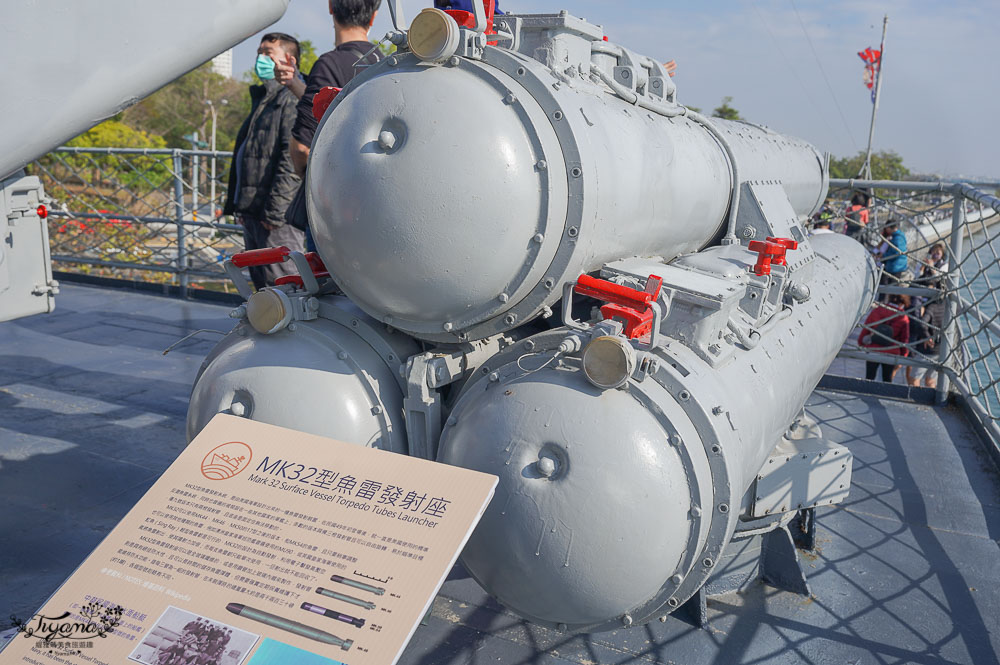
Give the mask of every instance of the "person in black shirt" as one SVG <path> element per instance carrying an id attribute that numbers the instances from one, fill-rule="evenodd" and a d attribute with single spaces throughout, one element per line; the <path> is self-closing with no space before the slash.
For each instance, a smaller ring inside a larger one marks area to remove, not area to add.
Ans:
<path id="1" fill-rule="evenodd" d="M 297 174 L 304 179 L 311 144 L 319 123 L 313 115 L 312 109 L 313 97 L 318 91 L 327 86 L 343 87 L 362 69 L 354 64 L 373 64 L 379 61 L 379 50 L 370 42 L 368 34 L 382 0 L 329 0 L 329 11 L 333 18 L 335 33 L 335 49 L 323 54 L 317 59 L 304 83 L 299 79 L 293 62 L 276 63 L 275 78 L 299 98 L 296 121 L 293 127 L 290 148 L 291 158 Z M 313 250 L 310 230 L 305 226 L 308 249 Z M 302 212 L 298 215 L 290 211 L 291 216 L 302 217 Z"/>

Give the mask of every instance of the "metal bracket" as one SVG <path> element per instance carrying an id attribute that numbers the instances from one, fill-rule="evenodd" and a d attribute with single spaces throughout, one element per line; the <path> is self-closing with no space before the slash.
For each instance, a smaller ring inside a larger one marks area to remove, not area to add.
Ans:
<path id="1" fill-rule="evenodd" d="M 764 535 L 763 540 L 761 563 L 761 573 L 765 582 L 779 589 L 807 596 L 811 595 L 809 585 L 799 560 L 797 551 L 791 535 L 785 525 Z"/>
<path id="2" fill-rule="evenodd" d="M 432 363 L 435 356 L 429 352 L 413 356 L 407 360 L 405 372 L 407 395 L 404 399 L 404 410 L 410 456 L 432 460 L 436 459 L 437 449 L 442 427 L 442 402 L 439 392 L 431 387 L 434 370 Z"/>

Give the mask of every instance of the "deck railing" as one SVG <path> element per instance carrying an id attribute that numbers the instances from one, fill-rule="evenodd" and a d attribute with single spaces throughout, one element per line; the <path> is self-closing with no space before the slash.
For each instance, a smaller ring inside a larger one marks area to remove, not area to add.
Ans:
<path id="1" fill-rule="evenodd" d="M 221 215 L 232 152 L 170 149 L 61 147 L 29 165 L 28 172 L 41 177 L 50 201 L 49 232 L 52 258 L 57 270 L 141 281 L 176 284 L 185 296 L 189 288 L 233 289 L 225 277 L 223 262 L 243 247 L 242 227 Z"/>
<path id="2" fill-rule="evenodd" d="M 883 272 L 878 299 L 889 307 L 866 318 L 840 354 L 870 363 L 898 365 L 911 382 L 915 373 L 928 372 L 918 383 L 936 388 L 939 403 L 944 403 L 950 388 L 960 393 L 995 444 L 1000 444 L 1000 321 L 1000 296 L 1000 253 L 1000 199 L 965 183 L 890 181 L 832 180 L 829 195 L 834 202 L 833 227 L 838 231 L 850 224 L 848 203 L 854 193 L 865 192 L 871 196 L 869 207 L 870 222 L 855 235 L 879 257 L 900 253 L 905 258 L 906 270 L 886 262 L 897 273 Z M 885 338 L 893 322 L 899 331 L 902 317 L 914 338 Z M 893 222 L 905 234 L 905 246 L 883 230 Z M 910 326 L 910 317 L 918 318 L 923 323 Z M 935 260 L 934 250 L 940 252 L 940 259 Z"/>
<path id="3" fill-rule="evenodd" d="M 864 342 L 885 341 L 877 320 L 859 327 L 840 353 L 843 357 L 925 370 L 934 380 L 922 379 L 923 385 L 935 385 L 940 402 L 954 389 L 963 396 L 987 433 L 1000 445 L 1000 297 L 994 284 L 1000 285 L 1000 235 L 999 198 L 964 183 L 937 182 L 832 180 L 830 198 L 834 231 L 843 231 L 848 219 L 847 203 L 855 191 L 870 194 L 870 221 L 856 236 L 872 250 L 903 249 L 908 269 L 896 276 L 884 274 L 880 300 L 904 295 L 901 314 L 927 319 L 920 338 L 888 341 L 876 351 Z M 231 289 L 222 266 L 226 259 L 243 248 L 242 227 L 221 215 L 232 153 L 220 151 L 62 147 L 31 164 L 28 171 L 41 177 L 51 198 L 49 224 L 52 257 L 57 269 L 140 281 L 173 283 L 186 295 L 189 288 Z M 907 238 L 905 250 L 882 238 L 881 231 L 890 220 L 895 220 Z M 927 258 L 935 244 L 943 246 L 943 264 Z M 899 349 L 903 354 L 886 354 Z"/>

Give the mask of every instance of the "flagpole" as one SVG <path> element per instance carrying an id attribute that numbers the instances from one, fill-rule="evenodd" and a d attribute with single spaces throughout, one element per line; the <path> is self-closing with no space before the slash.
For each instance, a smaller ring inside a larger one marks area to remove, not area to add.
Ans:
<path id="1" fill-rule="evenodd" d="M 869 180 L 872 178 L 871 169 L 871 155 L 876 119 L 879 103 L 880 93 L 882 81 L 882 69 L 884 61 L 884 49 L 888 19 L 887 13 L 884 17 L 879 59 L 876 77 L 874 98 L 865 159 L 862 168 L 861 177 Z"/>

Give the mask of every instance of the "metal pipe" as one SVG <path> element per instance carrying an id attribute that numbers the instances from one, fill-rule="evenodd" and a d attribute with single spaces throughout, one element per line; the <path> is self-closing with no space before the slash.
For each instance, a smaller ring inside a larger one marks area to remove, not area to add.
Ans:
<path id="1" fill-rule="evenodd" d="M 957 192 L 953 202 L 951 239 L 950 244 L 949 268 L 946 278 L 947 287 L 945 292 L 946 304 L 942 325 L 941 347 L 939 351 L 939 368 L 936 400 L 938 404 L 943 404 L 947 401 L 948 385 L 948 374 L 944 369 L 948 361 L 953 346 L 952 341 L 957 335 L 957 299 L 958 279 L 960 275 L 963 243 L 963 235 L 962 230 L 965 220 L 964 197 Z"/>
<path id="2" fill-rule="evenodd" d="M 186 229 L 184 223 L 183 183 L 182 176 L 182 159 L 179 151 L 174 151 L 173 162 L 175 212 L 177 227 L 176 233 L 177 243 L 177 254 L 176 261 L 180 291 L 180 297 L 187 298 L 188 276 L 183 272 L 187 269 L 186 244 Z"/>

